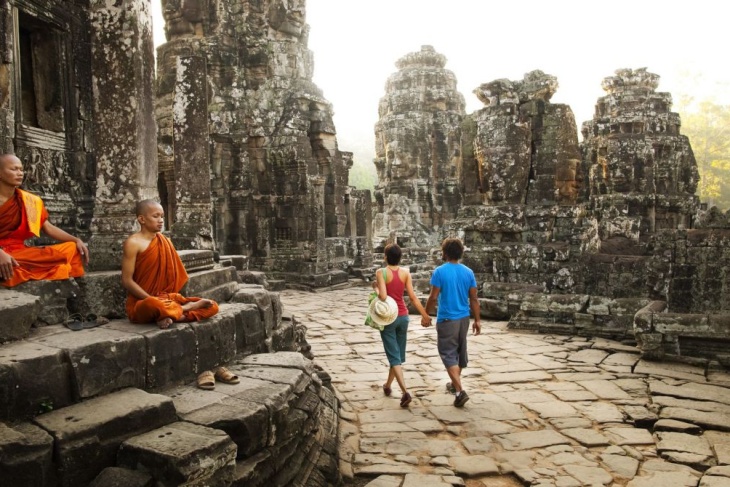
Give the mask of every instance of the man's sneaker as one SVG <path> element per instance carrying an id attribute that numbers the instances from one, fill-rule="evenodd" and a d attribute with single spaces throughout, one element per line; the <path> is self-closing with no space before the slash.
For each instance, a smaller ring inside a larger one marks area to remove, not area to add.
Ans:
<path id="1" fill-rule="evenodd" d="M 465 404 L 469 399 L 467 393 L 463 390 L 456 395 L 454 402 L 454 406 L 460 408 L 464 406 Z"/>
<path id="2" fill-rule="evenodd" d="M 450 382 L 449 381 L 446 385 L 446 389 L 448 393 L 452 394 L 456 394 L 456 391 L 454 385 Z"/>

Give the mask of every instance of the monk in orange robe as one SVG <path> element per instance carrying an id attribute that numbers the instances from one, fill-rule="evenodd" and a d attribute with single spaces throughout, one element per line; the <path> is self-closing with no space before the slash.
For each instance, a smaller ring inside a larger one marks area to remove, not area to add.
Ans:
<path id="1" fill-rule="evenodd" d="M 52 224 L 48 219 L 48 214 L 41 198 L 28 192 L 19 189 L 24 177 L 22 162 L 13 154 L 0 155 L 0 286 L 12 287 L 30 280 L 62 280 L 71 277 L 81 277 L 84 273 L 84 264 L 89 262 L 89 250 L 82 240 L 71 235 Z M 64 243 L 41 247 L 27 247 L 23 241 L 40 236 L 41 231 L 50 237 Z"/>
<path id="2" fill-rule="evenodd" d="M 166 329 L 174 322 L 185 322 L 198 321 L 214 316 L 220 309 L 215 301 L 193 297 L 185 297 L 178 293 L 188 279 L 188 275 L 171 241 L 160 233 L 164 225 L 164 211 L 161 205 L 152 200 L 145 200 L 138 203 L 136 209 L 137 219 L 141 227 L 140 231 L 130 236 L 123 245 L 122 275 L 122 284 L 128 292 L 126 311 L 131 322 L 138 323 L 156 323 L 161 329 Z"/>

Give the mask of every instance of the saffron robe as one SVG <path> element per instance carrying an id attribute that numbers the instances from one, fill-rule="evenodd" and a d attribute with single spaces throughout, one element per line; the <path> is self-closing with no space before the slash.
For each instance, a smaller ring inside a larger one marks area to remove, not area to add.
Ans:
<path id="1" fill-rule="evenodd" d="M 8 199 L 0 208 L 0 247 L 18 262 L 19 267 L 14 267 L 12 278 L 0 282 L 3 287 L 12 287 L 30 280 L 62 280 L 71 277 L 81 277 L 84 273 L 83 262 L 75 242 L 70 242 L 40 247 L 30 247 L 25 245 L 25 240 L 40 236 L 41 228 L 49 217 L 41 198 L 25 191 L 16 188 L 14 196 Z"/>
<path id="2" fill-rule="evenodd" d="M 146 250 L 137 255 L 134 272 L 133 279 L 150 297 L 143 299 L 139 299 L 128 293 L 126 304 L 126 312 L 131 322 L 138 323 L 153 323 L 169 317 L 174 321 L 198 321 L 214 316 L 219 310 L 217 303 L 213 302 L 212 306 L 183 312 L 182 305 L 202 299 L 196 297 L 183 297 L 179 292 L 188 280 L 188 275 L 180 258 L 170 240 L 158 232 Z"/>

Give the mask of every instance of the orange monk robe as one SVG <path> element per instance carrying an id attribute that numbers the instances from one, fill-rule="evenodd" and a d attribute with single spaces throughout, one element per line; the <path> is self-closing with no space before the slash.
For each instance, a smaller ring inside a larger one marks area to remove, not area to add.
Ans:
<path id="1" fill-rule="evenodd" d="M 169 317 L 174 321 L 198 321 L 214 316 L 219 310 L 217 303 L 213 302 L 213 306 L 184 312 L 182 308 L 183 304 L 202 299 L 195 297 L 186 298 L 179 294 L 180 290 L 188 280 L 188 275 L 179 256 L 170 240 L 158 232 L 147 248 L 137 256 L 133 275 L 133 279 L 150 297 L 141 300 L 128 293 L 126 304 L 127 315 L 132 322 L 139 323 L 153 323 Z"/>
<path id="2" fill-rule="evenodd" d="M 18 262 L 19 267 L 14 267 L 12 278 L 0 282 L 3 287 L 12 287 L 30 280 L 62 280 L 71 277 L 81 277 L 84 273 L 83 263 L 75 242 L 69 242 L 43 247 L 27 247 L 23 241 L 40 235 L 40 229 L 49 217 L 41 198 L 16 188 L 14 196 L 8 199 L 0 208 L 0 247 Z"/>

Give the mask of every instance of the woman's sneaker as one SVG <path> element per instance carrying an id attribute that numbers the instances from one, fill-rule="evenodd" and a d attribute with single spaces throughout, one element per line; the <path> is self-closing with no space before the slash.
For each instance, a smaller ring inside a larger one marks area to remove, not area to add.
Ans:
<path id="1" fill-rule="evenodd" d="M 456 395 L 454 402 L 454 406 L 460 408 L 464 406 L 465 404 L 469 399 L 467 393 L 463 390 Z"/>

